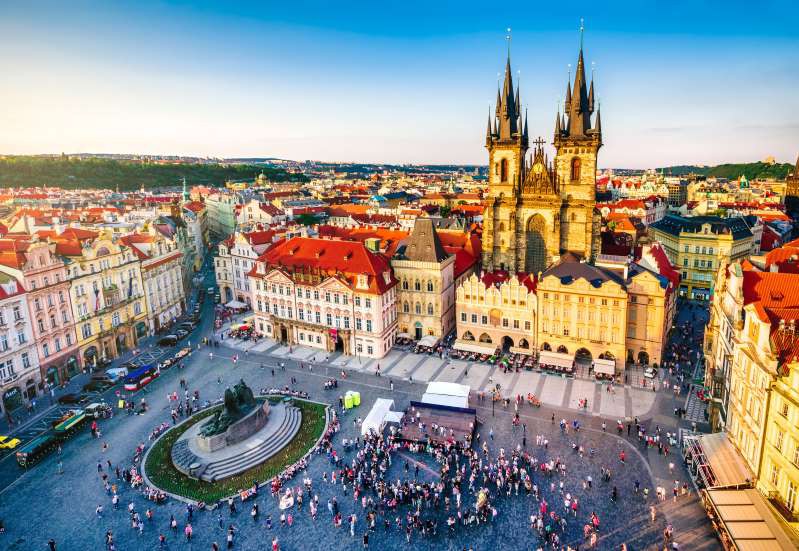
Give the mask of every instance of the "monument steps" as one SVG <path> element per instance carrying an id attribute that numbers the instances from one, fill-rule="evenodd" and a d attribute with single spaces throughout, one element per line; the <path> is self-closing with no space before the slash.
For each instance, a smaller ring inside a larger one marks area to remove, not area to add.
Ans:
<path id="1" fill-rule="evenodd" d="M 272 435 L 257 446 L 236 456 L 206 465 L 196 476 L 205 480 L 212 481 L 239 473 L 248 468 L 261 463 L 279 452 L 294 436 L 299 430 L 301 422 L 301 411 L 297 408 L 292 406 L 286 408 L 285 414 L 280 426 Z M 189 454 L 194 455 L 189 450 Z M 173 458 L 177 455 L 173 453 Z"/>

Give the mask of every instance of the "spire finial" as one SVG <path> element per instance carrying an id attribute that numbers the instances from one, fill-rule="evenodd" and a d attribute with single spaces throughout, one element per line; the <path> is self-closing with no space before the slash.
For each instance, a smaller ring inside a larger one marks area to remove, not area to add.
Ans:
<path id="1" fill-rule="evenodd" d="M 580 20 L 580 48 L 581 52 L 583 48 L 584 28 L 584 20 L 582 17 Z"/>
<path id="2" fill-rule="evenodd" d="M 512 31 L 510 27 L 509 26 L 506 30 L 507 34 L 506 33 L 507 49 L 507 57 L 509 61 L 510 59 L 511 46 L 512 38 Z"/>

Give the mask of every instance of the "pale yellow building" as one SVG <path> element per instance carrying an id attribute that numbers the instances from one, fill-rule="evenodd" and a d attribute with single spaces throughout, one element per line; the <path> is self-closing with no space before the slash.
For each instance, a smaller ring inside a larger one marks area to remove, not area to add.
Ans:
<path id="1" fill-rule="evenodd" d="M 706 334 L 706 381 L 712 382 L 711 425 L 714 430 L 726 430 L 728 439 L 738 451 L 751 473 L 751 482 L 769 501 L 778 515 L 795 529 L 799 529 L 799 497 L 799 366 L 799 274 L 756 270 L 750 265 L 736 263 L 719 272 L 718 291 L 714 298 L 711 321 Z"/>
<path id="2" fill-rule="evenodd" d="M 72 241 L 59 242 L 57 250 L 67 261 L 67 274 L 71 284 L 71 301 L 80 353 L 86 365 L 93 365 L 98 361 L 116 358 L 125 350 L 135 347 L 139 339 L 149 334 L 140 260 L 130 247 L 123 245 L 119 239 L 108 234 L 83 231 Z"/>
<path id="3" fill-rule="evenodd" d="M 453 347 L 458 350 L 473 352 L 492 353 L 498 349 L 508 352 L 534 355 L 536 350 L 535 332 L 537 303 L 535 292 L 534 278 L 526 274 L 509 275 L 505 272 L 490 272 L 478 277 L 475 273 L 465 279 L 457 289 L 456 297 L 457 338 Z"/>
<path id="4" fill-rule="evenodd" d="M 713 216 L 687 217 L 669 215 L 648 227 L 649 238 L 662 244 L 671 263 L 681 274 L 680 295 L 691 299 L 710 299 L 717 271 L 723 265 L 747 258 L 751 255 L 754 241 L 753 229 L 744 218 L 722 218 Z"/>
<path id="5" fill-rule="evenodd" d="M 399 280 L 397 302 L 399 332 L 419 340 L 424 336 L 445 337 L 455 328 L 455 265 L 456 255 L 448 253 L 443 246 L 432 221 L 428 218 L 418 218 L 406 243 L 400 246 L 391 261 L 395 276 Z"/>

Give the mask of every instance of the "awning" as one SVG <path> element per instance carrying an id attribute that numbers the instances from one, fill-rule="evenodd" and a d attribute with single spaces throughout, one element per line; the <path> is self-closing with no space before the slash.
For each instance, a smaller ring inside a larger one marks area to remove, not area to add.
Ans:
<path id="1" fill-rule="evenodd" d="M 616 362 L 615 360 L 601 359 L 597 359 L 593 361 L 594 372 L 601 374 L 615 375 Z"/>
<path id="2" fill-rule="evenodd" d="M 428 335 L 421 338 L 418 343 L 419 345 L 424 346 L 431 348 L 435 347 L 438 344 L 439 340 L 438 338 L 432 335 Z"/>
<path id="3" fill-rule="evenodd" d="M 407 339 L 411 338 L 411 335 L 407 333 L 399 333 L 398 335 L 397 333 L 397 338 L 403 338 Z"/>
<path id="4" fill-rule="evenodd" d="M 751 484 L 753 477 L 741 456 L 729 441 L 725 432 L 711 434 L 685 437 L 685 454 L 690 460 L 703 485 L 708 488 L 726 488 Z"/>
<path id="5" fill-rule="evenodd" d="M 711 489 L 702 491 L 703 504 L 717 528 L 718 534 L 726 548 L 742 551 L 769 551 L 792 550 L 799 548 L 799 539 L 777 518 L 759 490 L 749 489 Z"/>
<path id="6" fill-rule="evenodd" d="M 564 368 L 569 368 L 573 367 L 574 359 L 570 354 L 547 351 L 541 351 L 539 357 L 539 364 L 543 364 L 556 366 Z"/>
<path id="7" fill-rule="evenodd" d="M 468 352 L 472 352 L 482 354 L 494 354 L 497 349 L 497 345 L 490 343 L 484 343 L 476 341 L 470 341 L 456 340 L 453 345 L 453 349 Z"/>
<path id="8" fill-rule="evenodd" d="M 510 346 L 509 351 L 509 352 L 517 354 L 529 355 L 533 355 L 533 350 L 529 348 L 511 347 Z"/>
<path id="9" fill-rule="evenodd" d="M 234 299 L 227 303 L 225 306 L 229 308 L 234 309 L 247 308 L 247 304 L 244 303 L 240 301 Z"/>

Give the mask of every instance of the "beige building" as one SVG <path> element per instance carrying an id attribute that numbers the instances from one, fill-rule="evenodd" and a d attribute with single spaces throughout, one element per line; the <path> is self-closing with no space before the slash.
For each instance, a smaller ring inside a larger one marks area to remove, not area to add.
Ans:
<path id="1" fill-rule="evenodd" d="M 418 340 L 425 336 L 429 335 L 441 338 L 449 334 L 455 327 L 454 269 L 456 256 L 446 252 L 430 218 L 418 218 L 406 243 L 400 246 L 391 261 L 395 277 L 399 281 L 397 303 L 399 331 Z"/>
<path id="2" fill-rule="evenodd" d="M 709 325 L 706 334 L 706 381 L 712 384 L 711 425 L 714 430 L 725 430 L 729 440 L 739 452 L 751 474 L 751 482 L 771 504 L 775 513 L 795 529 L 799 529 L 799 385 L 799 274 L 779 271 L 782 267 L 766 265 L 767 271 L 759 271 L 747 262 L 734 264 L 720 271 Z"/>
<path id="3" fill-rule="evenodd" d="M 648 227 L 649 238 L 662 244 L 673 266 L 681 272 L 681 280 L 680 295 L 693 299 L 708 299 L 711 294 L 714 280 L 719 267 L 748 257 L 752 253 L 753 241 L 752 229 L 743 218 L 722 218 L 713 216 L 687 217 L 669 215 Z"/>
<path id="4" fill-rule="evenodd" d="M 536 349 L 535 333 L 537 304 L 535 292 L 534 278 L 526 274 L 509 275 L 505 272 L 488 272 L 479 277 L 475 274 L 470 275 L 456 290 L 457 339 L 453 345 L 455 349 L 473 352 L 492 353 L 498 349 L 509 352 L 533 355 Z"/>

